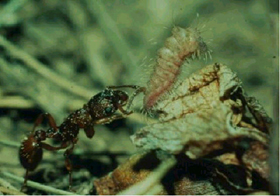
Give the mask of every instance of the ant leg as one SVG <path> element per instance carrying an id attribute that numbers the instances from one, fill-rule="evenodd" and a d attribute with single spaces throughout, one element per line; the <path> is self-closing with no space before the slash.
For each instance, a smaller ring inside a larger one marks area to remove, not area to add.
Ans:
<path id="1" fill-rule="evenodd" d="M 111 122 L 115 120 L 124 118 L 124 116 L 122 115 L 112 115 L 112 116 L 100 119 L 96 121 L 95 120 L 93 124 L 106 124 Z"/>
<path id="2" fill-rule="evenodd" d="M 131 88 L 135 89 L 144 88 L 137 85 L 121 85 L 119 86 L 107 86 L 106 88 L 112 89 L 125 88 Z"/>
<path id="3" fill-rule="evenodd" d="M 22 193 L 23 191 L 23 190 L 27 185 L 27 183 L 29 171 L 27 168 L 26 171 L 23 184 L 20 190 Z"/>
<path id="4" fill-rule="evenodd" d="M 72 141 L 72 146 L 68 149 L 66 150 L 64 154 L 65 160 L 65 164 L 67 171 L 68 169 L 69 175 L 69 190 L 71 190 L 72 182 L 72 165 L 69 159 L 69 155 L 73 152 L 74 146 L 76 143 L 78 139 L 76 137 L 76 139 Z M 62 146 L 55 147 L 50 145 L 46 143 L 42 143 L 44 142 L 41 143 L 42 147 L 43 148 L 50 151 L 54 151 L 66 148 L 68 146 L 69 146 L 68 142 L 65 142 L 60 145 Z"/>
<path id="5" fill-rule="evenodd" d="M 132 114 L 134 112 L 130 111 L 125 110 L 121 104 L 118 104 L 117 107 L 123 114 L 128 115 Z"/>
<path id="6" fill-rule="evenodd" d="M 65 164 L 67 171 L 68 169 L 69 175 L 69 190 L 72 191 L 73 191 L 72 188 L 72 172 L 73 168 L 71 162 L 69 158 L 70 154 L 72 154 L 73 151 L 76 143 L 77 143 L 78 139 L 76 137 L 72 142 L 72 146 L 68 149 L 66 150 L 64 154 L 65 160 Z"/>
<path id="7" fill-rule="evenodd" d="M 146 90 L 146 88 L 145 87 L 141 87 L 137 86 L 140 87 L 136 89 L 136 90 L 130 97 L 127 104 L 125 105 L 127 105 L 127 109 L 125 110 L 121 104 L 118 104 L 117 106 L 118 108 L 123 114 L 128 115 L 134 112 L 128 110 L 130 109 L 130 108 L 134 99 L 139 93 L 147 91 Z"/>
<path id="8" fill-rule="evenodd" d="M 131 106 L 132 102 L 137 95 L 142 92 L 144 93 L 146 92 L 146 88 L 144 87 L 143 87 L 136 85 L 122 85 L 120 86 L 108 86 L 105 88 L 111 89 L 126 88 L 132 88 L 137 90 L 132 94 L 132 95 L 129 100 L 127 106 L 127 110 L 129 110 Z M 127 112 L 127 111 L 125 112 L 119 108 L 124 114 L 128 114 L 126 115 L 133 113 L 131 112 Z"/>
<path id="9" fill-rule="evenodd" d="M 68 169 L 69 175 L 69 190 L 71 190 L 72 182 L 72 165 L 69 159 L 69 155 L 73 152 L 74 146 L 76 143 L 78 139 L 77 138 L 72 142 L 72 146 L 68 149 L 66 150 L 64 154 L 65 160 L 65 164 L 67 171 Z M 68 142 L 65 142 L 60 145 L 62 146 L 55 147 L 48 144 L 42 142 L 41 145 L 42 143 L 42 148 L 43 148 L 50 151 L 54 151 L 66 148 L 68 146 L 69 146 Z"/>
<path id="10" fill-rule="evenodd" d="M 51 114 L 47 113 L 42 113 L 44 114 L 40 114 L 36 120 L 34 124 L 34 126 L 32 130 L 32 134 L 35 130 L 35 128 L 41 124 L 44 118 L 47 118 L 48 119 L 48 123 L 50 127 L 52 127 L 56 132 L 57 130 L 57 128 L 56 123 L 54 119 Z"/>
<path id="11" fill-rule="evenodd" d="M 93 126 L 94 125 L 91 125 L 84 128 L 85 133 L 88 138 L 92 138 L 94 136 L 95 132 Z"/>
<path id="12" fill-rule="evenodd" d="M 41 145 L 43 149 L 50 151 L 56 151 L 62 149 L 64 149 L 68 146 L 70 145 L 66 142 L 61 144 L 61 146 L 55 147 L 43 142 L 41 142 Z"/>
<path id="13" fill-rule="evenodd" d="M 129 110 L 135 97 L 140 93 L 142 92 L 145 93 L 146 92 L 146 88 L 144 87 L 142 87 L 138 86 L 138 87 L 134 93 L 133 93 L 129 99 L 129 100 L 127 104 L 127 110 Z"/>

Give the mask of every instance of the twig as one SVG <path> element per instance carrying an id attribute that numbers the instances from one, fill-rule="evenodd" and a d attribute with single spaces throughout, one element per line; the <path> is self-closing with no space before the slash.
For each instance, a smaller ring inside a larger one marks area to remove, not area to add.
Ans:
<path id="1" fill-rule="evenodd" d="M 14 108 L 23 109 L 27 109 L 35 107 L 35 105 L 33 101 L 27 100 L 22 97 L 18 96 L 6 96 L 0 99 L 0 108 Z"/>
<path id="2" fill-rule="evenodd" d="M 90 77 L 96 80 L 101 81 L 104 86 L 113 85 L 111 84 L 116 84 L 117 80 L 114 71 L 109 63 L 105 62 L 105 57 L 101 52 L 100 47 L 104 44 L 104 40 L 99 38 L 99 31 L 94 30 L 90 28 L 89 21 L 86 13 L 81 5 L 80 1 L 66 1 L 69 15 L 72 23 L 76 30 L 75 33 L 78 39 L 81 46 L 81 53 L 86 61 L 86 65 L 89 71 Z M 106 75 L 108 77 L 103 77 Z"/>
<path id="3" fill-rule="evenodd" d="M 95 1 L 87 0 L 87 4 L 92 14 L 95 15 L 98 20 L 98 23 L 101 28 L 104 32 L 106 36 L 112 44 L 114 48 L 114 49 L 118 54 L 124 63 L 124 64 L 128 70 L 128 73 L 133 73 L 133 68 L 134 70 L 137 65 L 136 57 L 132 54 L 131 50 L 126 41 L 115 22 L 112 18 L 108 13 L 109 13 L 103 3 L 103 1 Z"/>
<path id="4" fill-rule="evenodd" d="M 0 179 L 0 184 L 1 186 L 9 189 L 12 190 L 18 191 L 18 189 L 17 189 L 8 182 L 5 180 L 1 178 Z"/>
<path id="5" fill-rule="evenodd" d="M 95 152 L 85 151 L 81 149 L 77 149 L 74 151 L 74 155 L 88 155 L 86 154 L 93 156 L 130 156 L 133 154 L 123 151 L 125 152 L 112 152 L 105 150 L 106 151 L 101 151 Z M 20 143 L 16 142 L 8 141 L 4 140 L 0 140 L 0 145 L 1 145 L 14 148 L 20 148 Z M 59 154 L 63 154 L 65 153 L 64 150 L 59 150 L 61 151 L 54 152 Z M 49 151 L 46 152 L 55 153 Z M 0 181 L 1 183 L 1 179 L 0 177 Z"/>
<path id="6" fill-rule="evenodd" d="M 27 2 L 27 0 L 11 0 L 1 11 L 0 16 L 0 27 L 8 23 L 6 22 L 8 21 L 9 23 L 12 14 L 13 14 Z"/>
<path id="7" fill-rule="evenodd" d="M 247 194 L 253 192 L 253 191 L 257 191 L 259 190 L 255 190 L 249 187 L 250 188 L 244 187 L 240 187 L 242 186 L 237 185 L 230 181 L 226 175 L 221 172 L 216 168 L 215 169 L 216 175 L 218 175 L 224 179 L 222 180 L 236 190 L 241 191 L 246 194 L 247 192 Z"/>
<path id="8" fill-rule="evenodd" d="M 164 161 L 144 180 L 132 186 L 125 190 L 118 193 L 118 195 L 138 195 L 145 194 L 150 191 L 155 192 L 155 191 L 159 191 L 159 187 L 154 187 L 159 183 L 161 179 L 169 170 L 172 167 L 176 164 L 176 160 L 172 157 Z"/>
<path id="9" fill-rule="evenodd" d="M 0 186 L 0 192 L 5 193 L 9 195 L 27 195 L 25 193 L 15 190 L 9 189 L 5 187 Z"/>
<path id="10" fill-rule="evenodd" d="M 146 195 L 157 195 L 164 189 L 163 185 L 159 184 L 158 184 L 156 185 L 155 185 L 148 190 L 145 194 Z"/>
<path id="11" fill-rule="evenodd" d="M 66 79 L 62 76 L 54 72 L 50 69 L 49 69 L 43 64 L 30 55 L 25 52 L 14 45 L 2 36 L 0 36 L 0 46 L 2 46 L 8 51 L 9 51 L 12 56 L 17 58 L 25 63 L 25 65 L 39 74 L 52 82 L 57 85 L 74 94 L 84 98 L 88 99 L 93 95 L 91 94 L 95 94 L 99 93 L 97 91 L 92 89 L 88 90 L 78 85 L 77 84 Z"/>
<path id="12" fill-rule="evenodd" d="M 48 193 L 50 193 L 60 195 L 75 195 L 75 193 L 62 190 L 54 188 L 49 186 L 43 185 L 39 183 L 34 182 L 29 180 L 27 183 L 27 185 L 33 188 L 44 191 Z M 10 173 L 6 172 L 1 172 L 2 175 L 9 178 L 21 183 L 23 183 L 24 179 L 24 178 L 16 176 Z"/>
<path id="13" fill-rule="evenodd" d="M 266 191 L 256 191 L 249 194 L 252 195 L 270 195 L 272 194 Z"/>
<path id="14" fill-rule="evenodd" d="M 20 147 L 20 143 L 16 142 L 8 141 L 4 140 L 0 140 L 0 145 L 2 145 L 15 148 L 19 148 Z"/>

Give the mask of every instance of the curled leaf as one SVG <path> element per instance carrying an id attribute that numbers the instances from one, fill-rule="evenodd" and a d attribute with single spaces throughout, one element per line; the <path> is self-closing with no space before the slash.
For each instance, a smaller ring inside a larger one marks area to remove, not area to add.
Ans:
<path id="1" fill-rule="evenodd" d="M 229 178 L 230 172 L 226 169 L 221 171 L 214 166 L 213 174 L 220 177 L 222 182 L 227 182 L 228 186 L 241 193 L 247 193 L 251 192 L 256 188 L 262 190 L 268 190 L 267 186 L 259 186 L 257 182 L 266 181 L 260 184 L 266 184 L 268 180 L 268 154 L 269 132 L 271 121 L 262 106 L 253 98 L 247 96 L 237 75 L 224 65 L 217 64 L 207 66 L 198 72 L 193 74 L 179 85 L 174 91 L 172 95 L 158 104 L 155 109 L 159 114 L 159 122 L 143 127 L 131 136 L 132 141 L 136 146 L 146 150 L 162 150 L 175 155 L 183 153 L 188 157 L 194 160 L 206 157 L 211 157 L 226 165 L 235 165 L 241 168 L 246 168 L 246 175 L 240 177 L 234 182 Z M 237 182 L 244 179 L 246 185 L 239 186 Z"/>
<path id="2" fill-rule="evenodd" d="M 135 145 L 144 149 L 160 149 L 168 152 L 172 154 L 177 154 L 183 151 L 192 158 L 197 158 L 206 155 L 212 151 L 222 149 L 225 143 L 230 142 L 232 143 L 238 139 L 243 138 L 251 138 L 259 141 L 267 145 L 268 141 L 268 136 L 263 132 L 259 130 L 253 125 L 249 126 L 249 123 L 245 114 L 246 109 L 242 92 L 241 82 L 233 72 L 224 65 L 214 64 L 206 67 L 198 72 L 192 75 L 178 86 L 174 91 L 174 95 L 168 99 L 159 103 L 156 109 L 160 112 L 160 122 L 146 126 L 135 133 L 131 138 Z"/>

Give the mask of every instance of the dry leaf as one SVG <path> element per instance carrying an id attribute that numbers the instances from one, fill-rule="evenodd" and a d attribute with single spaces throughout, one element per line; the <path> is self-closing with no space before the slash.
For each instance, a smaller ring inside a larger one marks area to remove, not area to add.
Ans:
<path id="1" fill-rule="evenodd" d="M 161 181 L 162 185 L 152 194 L 162 195 L 172 194 L 181 195 L 194 195 L 209 194 L 213 195 L 224 194 L 232 194 L 237 192 L 227 190 L 221 187 L 218 191 L 215 184 L 213 186 L 211 175 L 213 162 L 204 160 L 193 161 L 188 159 L 185 157 L 177 157 L 178 164 L 171 169 Z M 156 158 L 154 153 L 139 153 L 134 155 L 128 160 L 117 168 L 111 173 L 94 182 L 98 194 L 103 195 L 111 195 L 116 194 L 140 182 L 145 182 L 152 173 L 156 167 L 160 164 L 160 160 Z M 134 192 L 134 193 L 139 195 L 143 191 L 136 186 Z M 197 171 L 203 171 L 199 175 Z M 147 194 L 151 194 L 153 193 L 148 191 Z"/>
<path id="2" fill-rule="evenodd" d="M 193 74 L 179 85 L 174 91 L 173 95 L 162 101 L 156 107 L 156 111 L 160 113 L 158 123 L 151 124 L 138 130 L 131 138 L 133 142 L 136 146 L 146 150 L 162 150 L 172 154 L 176 154 L 185 153 L 189 158 L 194 159 L 212 155 L 216 152 L 223 153 L 227 153 L 229 150 L 234 151 L 235 158 L 225 156 L 217 160 L 225 164 L 230 164 L 242 166 L 252 172 L 257 172 L 263 179 L 268 180 L 268 161 L 267 163 L 268 152 L 269 132 L 271 120 L 265 112 L 262 106 L 253 98 L 249 97 L 245 94 L 237 75 L 224 65 L 217 64 L 207 66 L 198 72 Z M 216 174 L 221 177 L 236 189 L 246 192 L 253 190 L 243 187 L 237 186 L 229 180 L 227 171 L 221 172 L 216 169 Z M 253 186 L 256 179 L 252 179 L 252 174 L 249 172 L 245 178 L 249 186 Z"/>
<path id="3" fill-rule="evenodd" d="M 269 190 L 267 185 L 268 179 L 267 148 L 269 139 L 268 134 L 271 121 L 261 106 L 246 95 L 236 74 L 224 65 L 215 64 L 207 66 L 184 81 L 173 91 L 173 95 L 158 103 L 156 110 L 159 114 L 159 122 L 144 127 L 137 131 L 131 138 L 134 144 L 144 150 L 160 150 L 174 155 L 177 159 L 177 163 L 161 181 L 161 185 L 155 185 L 153 190 L 146 193 L 155 194 L 239 194 L 251 193 L 257 190 Z M 99 194 L 115 194 L 127 189 L 132 186 L 138 188 L 137 184 L 146 182 L 154 168 L 159 164 L 154 157 L 146 160 L 141 153 L 132 157 L 110 174 L 96 181 L 95 185 Z M 135 165 L 141 165 L 140 169 L 135 169 Z M 133 190 L 142 195 L 141 191 Z M 151 165 L 145 169 L 146 164 Z"/>
<path id="4" fill-rule="evenodd" d="M 245 117 L 245 103 L 242 102 L 242 92 L 241 83 L 237 76 L 230 69 L 223 65 L 214 64 L 206 67 L 199 72 L 194 74 L 189 78 L 179 85 L 175 91 L 174 96 L 158 104 L 157 109 L 161 114 L 159 118 L 160 122 L 145 127 L 136 132 L 131 138 L 135 145 L 144 149 L 160 149 L 168 152 L 172 154 L 177 154 L 183 151 L 192 158 L 197 158 L 206 155 L 212 151 L 222 149 L 225 142 L 234 142 L 236 139 L 249 137 L 258 140 L 266 145 L 268 144 L 268 139 L 267 135 L 257 129 L 252 125 L 250 126 Z"/>

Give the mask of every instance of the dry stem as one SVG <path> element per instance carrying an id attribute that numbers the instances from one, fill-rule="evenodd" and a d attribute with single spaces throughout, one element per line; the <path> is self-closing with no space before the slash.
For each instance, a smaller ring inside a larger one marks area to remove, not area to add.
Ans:
<path id="1" fill-rule="evenodd" d="M 3 46 L 6 50 L 10 52 L 12 56 L 21 60 L 31 69 L 39 74 L 57 85 L 74 94 L 84 98 L 87 99 L 93 95 L 91 94 L 95 94 L 98 93 L 97 91 L 92 89 L 90 90 L 84 88 L 80 86 L 73 82 L 66 79 L 62 76 L 56 73 L 49 69 L 43 64 L 30 55 L 26 53 L 22 50 L 18 48 L 2 36 L 0 36 L 0 46 Z"/>
<path id="2" fill-rule="evenodd" d="M 27 100 L 20 96 L 5 96 L 0 99 L 0 108 L 10 108 L 27 109 L 34 108 L 35 106 L 34 102 Z"/>
<path id="3" fill-rule="evenodd" d="M 176 164 L 176 160 L 173 158 L 169 158 L 161 163 L 158 167 L 158 168 L 153 171 L 146 179 L 138 183 L 119 193 L 117 194 L 120 195 L 137 195 L 144 194 L 158 193 L 159 190 L 161 190 L 158 183 L 160 183 L 160 181 L 164 175 L 168 172 L 170 168 Z"/>
<path id="4" fill-rule="evenodd" d="M 60 195 L 75 195 L 75 193 L 62 190 L 58 189 L 48 186 L 43 185 L 39 183 L 34 182 L 29 180 L 27 183 L 27 185 L 33 188 L 44 191 L 48 193 L 50 193 Z M 10 173 L 6 172 L 1 172 L 2 175 L 6 177 L 14 180 L 18 182 L 23 183 L 24 179 L 24 178 L 16 176 Z"/>
<path id="5" fill-rule="evenodd" d="M 19 191 L 10 189 L 0 186 L 0 192 L 10 195 L 27 195 Z"/>

